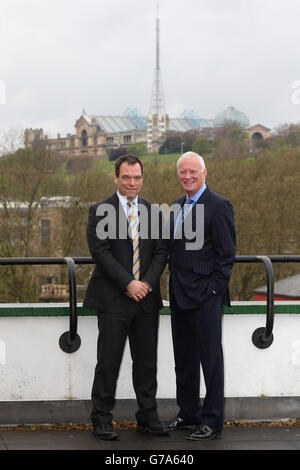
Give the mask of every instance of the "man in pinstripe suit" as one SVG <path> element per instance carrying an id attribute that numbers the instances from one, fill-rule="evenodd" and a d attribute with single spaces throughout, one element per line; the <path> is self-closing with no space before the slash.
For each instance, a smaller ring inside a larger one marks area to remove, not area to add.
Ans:
<path id="1" fill-rule="evenodd" d="M 196 425 L 195 431 L 186 437 L 192 440 L 204 440 L 219 437 L 222 431 L 224 416 L 224 371 L 221 332 L 222 304 L 230 305 L 228 285 L 235 256 L 235 246 L 236 242 L 233 207 L 227 199 L 211 190 L 205 183 L 207 172 L 203 158 L 192 152 L 187 152 L 180 157 L 177 163 L 179 181 L 186 194 L 175 202 L 183 207 L 178 216 L 171 217 L 170 226 L 169 268 L 170 272 L 170 302 L 176 378 L 178 413 L 169 423 L 169 430 L 184 428 L 188 425 Z M 194 249 L 192 243 L 187 244 L 186 232 L 183 227 L 189 223 L 195 231 L 202 224 L 203 238 L 202 246 Z M 206 393 L 202 406 L 200 402 L 200 364 L 204 375 Z M 199 211 L 200 204 L 205 213 Z M 203 217 L 198 216 L 202 213 Z"/>

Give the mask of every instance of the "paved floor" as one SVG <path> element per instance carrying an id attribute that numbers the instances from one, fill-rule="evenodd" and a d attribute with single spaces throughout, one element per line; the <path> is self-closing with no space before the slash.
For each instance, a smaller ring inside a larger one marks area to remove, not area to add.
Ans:
<path id="1" fill-rule="evenodd" d="M 130 451 L 148 451 L 151 455 L 157 451 L 164 454 L 169 451 L 176 451 L 182 454 L 188 454 L 183 451 L 216 450 L 300 450 L 300 425 L 252 425 L 248 426 L 230 426 L 224 428 L 221 439 L 214 440 L 201 443 L 187 440 L 186 438 L 187 430 L 174 431 L 168 436 L 159 437 L 138 433 L 133 429 L 119 429 L 119 439 L 115 441 L 103 441 L 95 438 L 90 429 L 44 429 L 10 429 L 0 428 L 0 450 L 102 450 L 108 458 L 113 457 L 115 451 L 120 451 L 117 455 L 122 455 L 122 451 L 126 451 L 126 455 L 130 455 Z"/>

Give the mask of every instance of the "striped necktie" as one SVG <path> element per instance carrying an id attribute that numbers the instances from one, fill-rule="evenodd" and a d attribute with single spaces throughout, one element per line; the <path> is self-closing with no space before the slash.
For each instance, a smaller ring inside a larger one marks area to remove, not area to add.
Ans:
<path id="1" fill-rule="evenodd" d="M 132 271 L 134 278 L 138 280 L 139 279 L 140 269 L 139 243 L 138 220 L 138 218 L 136 214 L 135 215 L 134 207 L 133 203 L 128 202 L 128 217 L 130 230 L 132 239 L 133 247 L 133 267 Z"/>
<path id="2" fill-rule="evenodd" d="M 193 206 L 193 200 L 188 198 L 185 202 L 182 208 L 182 222 L 183 222 L 191 210 Z"/>
<path id="3" fill-rule="evenodd" d="M 174 238 L 177 239 L 181 239 L 182 237 L 182 225 L 185 219 L 191 210 L 193 206 L 193 200 L 188 198 L 183 205 L 177 217 L 174 230 Z"/>

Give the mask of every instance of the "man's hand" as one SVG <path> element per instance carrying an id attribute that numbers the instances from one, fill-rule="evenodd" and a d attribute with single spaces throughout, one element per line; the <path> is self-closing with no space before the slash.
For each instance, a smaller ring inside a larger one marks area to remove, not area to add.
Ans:
<path id="1" fill-rule="evenodd" d="M 145 282 L 136 280 L 132 280 L 127 286 L 126 290 L 126 294 L 131 298 L 137 302 L 141 301 L 147 294 L 149 285 Z"/>

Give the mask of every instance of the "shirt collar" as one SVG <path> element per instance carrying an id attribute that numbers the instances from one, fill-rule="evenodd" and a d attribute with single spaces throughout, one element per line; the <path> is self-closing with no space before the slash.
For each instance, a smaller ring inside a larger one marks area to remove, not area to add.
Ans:
<path id="1" fill-rule="evenodd" d="M 119 191 L 117 191 L 117 194 L 120 202 L 125 211 L 127 212 L 127 203 L 130 202 L 131 202 L 136 205 L 138 204 L 138 196 L 132 201 L 128 201 L 127 197 L 119 193 Z"/>
<path id="2" fill-rule="evenodd" d="M 186 200 L 191 199 L 193 202 L 193 204 L 198 200 L 205 190 L 207 186 L 206 186 L 205 182 L 204 185 L 199 189 L 197 193 L 196 193 L 190 197 L 186 196 Z"/>

